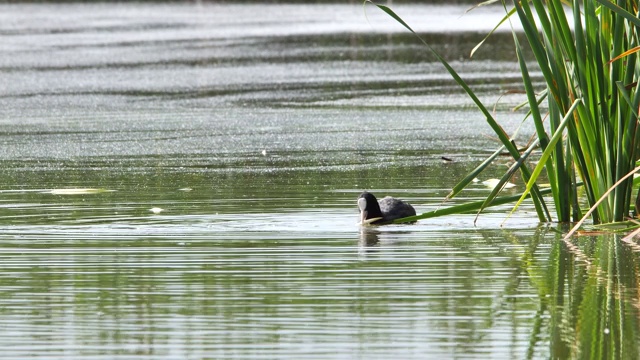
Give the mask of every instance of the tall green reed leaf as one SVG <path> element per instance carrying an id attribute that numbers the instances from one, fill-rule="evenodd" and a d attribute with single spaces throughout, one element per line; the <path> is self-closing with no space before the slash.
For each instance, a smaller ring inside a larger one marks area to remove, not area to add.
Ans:
<path id="1" fill-rule="evenodd" d="M 437 52 L 402 19 L 392 10 L 386 6 L 374 3 L 370 0 L 365 0 L 364 4 L 370 3 L 386 13 L 417 37 L 440 62 L 447 70 L 459 86 L 461 86 L 483 114 L 487 122 L 512 157 L 516 161 L 520 158 L 520 154 L 514 143 L 480 100 L 468 85 L 445 59 Z M 534 185 L 531 192 L 534 205 L 539 221 L 550 221 L 550 215 L 548 209 L 537 185 Z M 525 165 L 520 168 L 524 180 L 527 181 L 530 177 L 530 171 Z M 471 177 L 466 177 L 470 180 L 466 183 L 459 184 L 462 188 L 470 183 L 472 179 Z M 455 196 L 456 192 L 450 195 Z"/>
<path id="2" fill-rule="evenodd" d="M 486 200 L 479 200 L 444 208 L 440 208 L 414 216 L 397 219 L 392 222 L 397 224 L 413 222 L 419 220 L 444 216 L 455 214 L 471 213 L 476 212 L 483 207 Z M 489 205 L 484 207 L 490 207 L 502 205 L 515 202 L 523 195 L 518 193 L 517 195 L 498 197 L 493 200 Z M 540 195 L 547 195 L 551 193 L 551 189 L 540 189 Z"/>
<path id="3" fill-rule="evenodd" d="M 537 180 L 543 169 L 546 165 L 548 159 L 555 150 L 555 146 L 560 140 L 563 135 L 563 131 L 566 126 L 572 119 L 573 113 L 580 103 L 580 99 L 576 99 L 558 128 L 554 135 L 549 142 L 548 146 L 543 153 L 537 165 L 534 169 L 531 177 L 529 181 L 526 185 L 526 188 L 521 197 L 516 203 L 513 209 L 514 212 L 517 208 L 526 197 Z"/>
<path id="4" fill-rule="evenodd" d="M 537 182 L 544 170 L 550 182 L 558 221 L 565 222 L 578 219 L 582 213 L 576 187 L 584 185 L 587 203 L 592 207 L 587 213 L 594 223 L 622 221 L 629 213 L 634 185 L 629 174 L 633 172 L 640 155 L 640 129 L 638 125 L 640 101 L 638 86 L 640 80 L 639 37 L 640 19 L 636 16 L 638 3 L 624 0 L 553 0 L 541 1 L 511 0 L 513 7 L 509 10 L 504 0 L 505 16 L 497 26 L 514 16 L 519 21 L 538 68 L 545 82 L 545 88 L 536 92 L 516 32 L 512 27 L 515 50 L 521 70 L 531 117 L 542 152 L 542 157 L 532 173 L 526 161 L 531 148 L 522 157 L 512 141 L 470 88 L 450 65 L 421 38 L 413 29 L 388 7 L 374 4 L 414 34 L 437 58 L 485 116 L 486 120 L 515 162 L 514 166 L 500 179 L 503 184 L 516 170 L 520 170 L 527 187 L 514 206 L 514 211 L 530 191 L 540 222 L 551 219 Z M 447 198 L 456 196 L 481 172 L 494 160 L 490 157 L 455 186 Z M 499 185 L 478 208 L 482 209 L 498 199 Z M 540 105 L 542 99 L 546 99 L 547 113 L 543 114 Z M 488 35 L 496 31 L 497 25 Z"/>

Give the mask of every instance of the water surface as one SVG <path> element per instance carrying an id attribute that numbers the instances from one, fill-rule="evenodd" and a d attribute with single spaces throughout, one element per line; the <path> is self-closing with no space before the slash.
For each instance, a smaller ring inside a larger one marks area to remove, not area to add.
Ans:
<path id="1" fill-rule="evenodd" d="M 561 226 L 538 224 L 532 207 L 526 203 L 505 222 L 508 206 L 489 209 L 474 225 L 475 213 L 366 230 L 357 226 L 356 196 L 364 189 L 409 200 L 420 213 L 438 208 L 454 183 L 497 147 L 483 118 L 432 58 L 384 14 L 355 5 L 2 4 L 0 12 L 0 176 L 0 346 L 9 358 L 120 359 L 298 359 L 465 358 L 634 357 L 638 352 L 636 246 L 615 236 L 586 236 L 567 243 L 560 240 Z M 397 8 L 466 78 L 521 146 L 534 131 L 528 124 L 516 132 L 524 114 L 511 108 L 525 99 L 517 94 L 521 82 L 508 33 L 499 33 L 470 61 L 467 53 L 502 16 L 501 9 L 486 8 L 464 15 L 464 7 L 403 5 Z M 482 198 L 490 191 L 479 182 L 444 206 Z M 486 177 L 502 175 L 509 161 L 498 159 Z"/>

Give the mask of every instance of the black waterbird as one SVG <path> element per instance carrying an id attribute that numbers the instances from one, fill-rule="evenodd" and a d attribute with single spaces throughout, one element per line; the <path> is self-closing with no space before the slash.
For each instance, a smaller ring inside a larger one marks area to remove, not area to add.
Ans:
<path id="1" fill-rule="evenodd" d="M 415 216 L 416 212 L 413 206 L 401 200 L 388 196 L 378 201 L 374 195 L 366 191 L 359 195 L 357 203 L 360 211 L 360 225 L 378 225 L 387 224 L 397 219 L 410 216 Z"/>

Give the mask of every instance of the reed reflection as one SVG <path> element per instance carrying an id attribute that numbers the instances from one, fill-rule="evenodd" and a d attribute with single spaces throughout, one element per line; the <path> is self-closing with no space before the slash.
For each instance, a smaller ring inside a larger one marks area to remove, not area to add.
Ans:
<path id="1" fill-rule="evenodd" d="M 563 358 L 600 359 L 607 358 L 636 358 L 640 355 L 637 345 L 640 330 L 638 304 L 638 280 L 639 258 L 636 243 L 630 244 L 621 241 L 621 235 L 611 234 L 576 237 L 568 241 L 562 241 L 562 235 L 558 234 L 554 239 L 546 268 L 536 267 L 535 263 L 527 262 L 526 267 L 538 291 L 538 308 L 531 331 L 531 343 L 528 352 L 528 358 L 536 356 L 537 348 L 548 339 L 550 358 Z"/>

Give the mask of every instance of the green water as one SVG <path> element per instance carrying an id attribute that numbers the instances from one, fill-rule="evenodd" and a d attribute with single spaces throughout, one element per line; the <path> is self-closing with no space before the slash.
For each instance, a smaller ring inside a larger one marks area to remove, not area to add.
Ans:
<path id="1" fill-rule="evenodd" d="M 0 81 L 0 307 L 0 347 L 3 357 L 14 359 L 249 359 L 638 358 L 638 246 L 615 235 L 582 236 L 562 242 L 563 226 L 538 223 L 532 206 L 526 203 L 507 220 L 508 206 L 490 208 L 475 222 L 475 213 L 434 219 L 412 225 L 360 228 L 355 199 L 362 190 L 407 199 L 419 213 L 484 197 L 491 190 L 478 181 L 457 199 L 441 204 L 453 185 L 497 146 L 484 120 L 438 66 L 381 14 L 368 11 L 368 23 L 360 6 L 334 5 L 6 4 L 0 6 Z M 435 44 L 490 105 L 497 102 L 496 115 L 510 135 L 519 127 L 523 113 L 510 110 L 524 98 L 510 91 L 521 86 L 507 34 L 501 34 L 471 61 L 467 53 L 500 16 L 500 9 L 484 9 L 457 22 L 465 7 L 412 5 L 399 8 Z M 510 163 L 499 158 L 485 177 L 499 177 Z M 527 124 L 513 138 L 524 145 L 534 130 Z M 524 187 L 517 176 L 509 195 Z"/>

